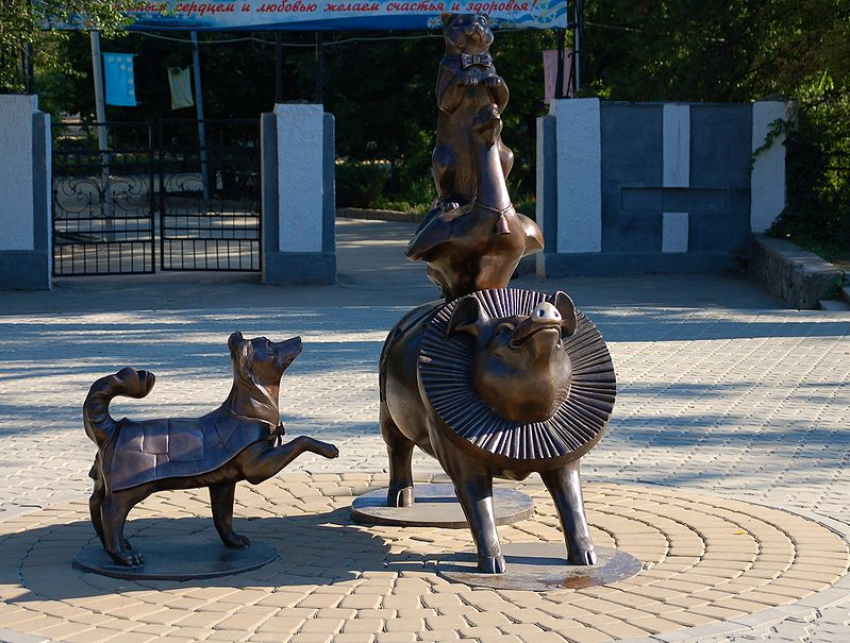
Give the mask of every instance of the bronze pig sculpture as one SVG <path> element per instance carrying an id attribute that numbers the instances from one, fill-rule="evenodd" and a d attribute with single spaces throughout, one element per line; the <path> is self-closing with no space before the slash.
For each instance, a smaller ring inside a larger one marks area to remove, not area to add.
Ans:
<path id="1" fill-rule="evenodd" d="M 380 371 L 380 427 L 388 449 L 390 479 L 387 502 L 392 507 L 410 506 L 415 502 L 411 461 L 414 445 L 437 459 L 453 482 L 476 544 L 480 572 L 501 574 L 506 568 L 495 525 L 492 493 L 494 476 L 521 481 L 533 472 L 539 473 L 554 501 L 564 533 L 570 564 L 594 565 L 596 558 L 585 514 L 579 471 L 579 459 L 601 439 L 614 402 L 616 383 L 610 355 L 597 329 L 573 304 L 569 296 L 560 291 L 551 296 L 527 290 L 495 289 L 476 292 L 448 303 L 425 304 L 407 314 L 390 333 L 383 348 Z"/>
<path id="2" fill-rule="evenodd" d="M 243 480 L 257 484 L 273 476 L 301 454 L 311 452 L 332 459 L 339 455 L 335 446 L 304 436 L 297 437 L 286 444 L 278 444 L 285 431 L 280 420 L 279 391 L 282 375 L 303 349 L 300 336 L 276 344 L 263 337 L 247 340 L 238 331 L 230 336 L 228 343 L 233 364 L 234 382 L 229 396 L 219 408 L 197 419 L 115 420 L 109 415 L 109 403 L 116 395 L 144 398 L 153 388 L 155 378 L 152 373 L 127 367 L 115 374 L 98 379 L 92 386 L 84 404 L 84 425 L 87 436 L 98 446 L 98 452 L 89 476 L 94 480 L 94 490 L 90 498 L 91 521 L 107 553 L 117 564 L 133 567 L 144 565 L 144 558 L 123 536 L 126 518 L 133 507 L 155 491 L 209 487 L 214 526 L 226 547 L 243 548 L 249 545 L 249 538 L 233 532 L 233 506 L 236 483 Z"/>

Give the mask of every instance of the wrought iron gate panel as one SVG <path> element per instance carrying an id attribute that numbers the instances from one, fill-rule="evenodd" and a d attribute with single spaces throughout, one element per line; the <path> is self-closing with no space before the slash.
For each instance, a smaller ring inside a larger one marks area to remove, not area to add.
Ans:
<path id="1" fill-rule="evenodd" d="M 261 196 L 259 120 L 203 120 L 206 144 L 203 148 L 199 144 L 199 120 L 169 120 L 160 121 L 158 136 L 158 151 L 161 269 L 165 271 L 259 271 L 261 267 Z"/>
<path id="2" fill-rule="evenodd" d="M 52 196 L 53 274 L 57 276 L 70 275 L 153 273 L 155 269 L 154 219 L 155 200 L 153 130 L 151 123 L 141 122 L 77 123 L 61 122 L 52 126 Z M 98 127 L 107 124 L 108 139 L 106 149 L 100 149 L 98 142 Z"/>

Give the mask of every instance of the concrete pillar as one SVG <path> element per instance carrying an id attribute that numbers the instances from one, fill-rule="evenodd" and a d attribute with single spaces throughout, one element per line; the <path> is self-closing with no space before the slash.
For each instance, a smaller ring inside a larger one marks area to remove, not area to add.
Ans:
<path id="1" fill-rule="evenodd" d="M 785 207 L 786 202 L 785 181 L 785 149 L 784 145 L 785 135 L 775 137 L 769 148 L 758 153 L 753 162 L 751 178 L 751 228 L 753 233 L 761 233 L 768 229 Z M 754 153 L 765 144 L 772 123 L 777 120 L 786 120 L 790 104 L 783 101 L 760 101 L 752 104 L 752 148 Z"/>
<path id="2" fill-rule="evenodd" d="M 269 284 L 306 283 L 334 283 L 336 279 L 334 171 L 334 123 L 332 115 L 324 114 L 322 104 L 277 104 L 272 113 L 262 115 L 263 235 L 263 282 Z"/>
<path id="3" fill-rule="evenodd" d="M 0 95 L 0 188 L 1 201 L 0 206 L 0 289 L 49 289 L 51 285 L 52 258 L 51 235 L 51 144 L 49 115 L 38 111 L 37 95 Z"/>
<path id="4" fill-rule="evenodd" d="M 690 104 L 664 104 L 663 109 L 662 133 L 663 157 L 663 188 L 690 188 Z M 689 246 L 689 213 L 662 211 L 662 253 L 687 253 Z"/>
<path id="5" fill-rule="evenodd" d="M 601 115 L 599 98 L 584 99 L 564 99 L 551 101 L 549 116 L 538 119 L 537 170 L 537 221 L 544 233 L 545 243 L 544 253 L 538 258 L 537 273 L 545 276 L 547 260 L 555 260 L 558 254 L 565 255 L 601 252 L 602 238 L 601 137 Z"/>

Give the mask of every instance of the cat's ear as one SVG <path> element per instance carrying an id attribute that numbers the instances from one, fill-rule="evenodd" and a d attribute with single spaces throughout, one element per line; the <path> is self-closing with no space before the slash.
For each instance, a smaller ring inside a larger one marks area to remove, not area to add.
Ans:
<path id="1" fill-rule="evenodd" d="M 442 24 L 444 28 L 447 27 L 454 17 L 454 14 L 450 13 L 442 13 L 441 16 Z"/>

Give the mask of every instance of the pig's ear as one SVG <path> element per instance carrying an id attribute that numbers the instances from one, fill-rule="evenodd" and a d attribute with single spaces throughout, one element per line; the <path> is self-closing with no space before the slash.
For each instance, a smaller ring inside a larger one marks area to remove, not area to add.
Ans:
<path id="1" fill-rule="evenodd" d="M 486 322 L 488 318 L 486 314 L 480 305 L 478 299 L 472 296 L 467 296 L 459 301 L 455 307 L 450 318 L 446 332 L 446 338 L 450 337 L 457 332 L 462 332 L 467 333 L 477 339 L 483 326 Z"/>
<path id="2" fill-rule="evenodd" d="M 565 336 L 570 336 L 575 332 L 577 325 L 577 317 L 574 304 L 570 297 L 563 291 L 558 291 L 549 299 L 561 315 L 562 319 L 561 325 Z"/>

